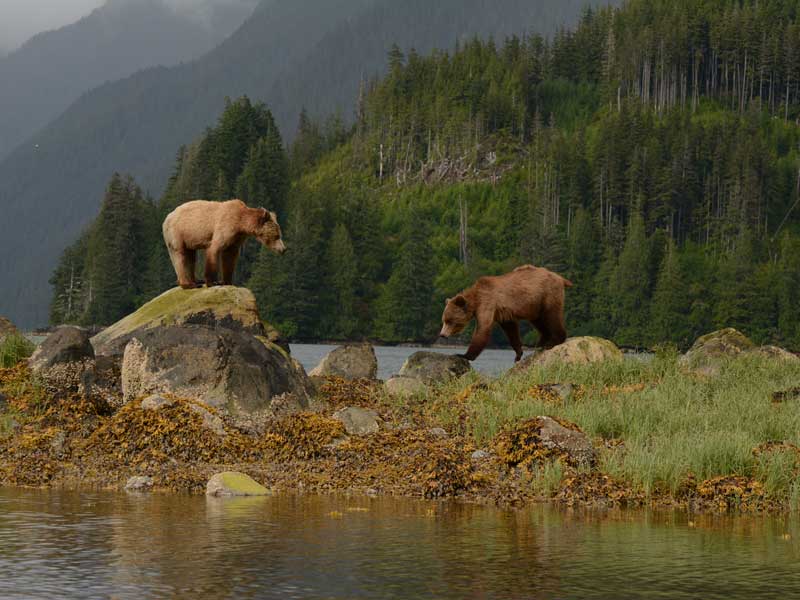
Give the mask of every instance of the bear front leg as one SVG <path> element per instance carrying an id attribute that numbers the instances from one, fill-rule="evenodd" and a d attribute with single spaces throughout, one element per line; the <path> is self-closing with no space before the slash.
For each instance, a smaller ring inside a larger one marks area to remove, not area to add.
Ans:
<path id="1" fill-rule="evenodd" d="M 222 281 L 223 285 L 233 285 L 233 276 L 235 269 L 237 259 L 239 255 L 239 247 L 232 247 L 224 250 L 221 255 Z"/>
<path id="2" fill-rule="evenodd" d="M 522 344 L 518 322 L 514 321 L 509 321 L 500 324 L 516 354 L 515 362 L 518 362 L 523 356 Z"/>
<path id="3" fill-rule="evenodd" d="M 195 264 L 195 257 L 196 255 L 194 250 L 186 250 L 178 251 L 169 249 L 171 259 L 172 259 L 178 280 L 178 285 L 184 289 L 192 289 L 197 287 L 194 274 Z"/>
<path id="4" fill-rule="evenodd" d="M 219 283 L 217 278 L 218 270 L 219 250 L 213 246 L 206 249 L 205 260 L 205 269 L 204 269 L 206 284 L 209 288 Z"/>
<path id="5" fill-rule="evenodd" d="M 479 324 L 474 333 L 466 354 L 460 355 L 470 361 L 474 361 L 479 356 L 490 340 L 491 332 L 491 326 L 480 326 Z"/>

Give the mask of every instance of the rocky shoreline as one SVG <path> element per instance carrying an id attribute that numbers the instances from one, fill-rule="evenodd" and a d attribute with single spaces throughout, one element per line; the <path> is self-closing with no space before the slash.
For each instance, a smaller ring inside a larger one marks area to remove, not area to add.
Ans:
<path id="1" fill-rule="evenodd" d="M 74 327 L 56 329 L 29 360 L 0 371 L 0 485 L 205 493 L 238 493 L 234 481 L 251 491 L 321 493 L 344 491 L 369 495 L 397 495 L 517 506 L 544 501 L 573 506 L 679 507 L 695 510 L 785 511 L 792 507 L 787 498 L 776 494 L 752 472 L 725 472 L 701 479 L 686 471 L 679 485 L 648 486 L 606 470 L 626 452 L 626 441 L 611 434 L 587 436 L 580 425 L 558 415 L 565 406 L 620 394 L 645 398 L 651 382 L 597 386 L 569 381 L 540 382 L 543 373 L 621 364 L 622 352 L 607 340 L 577 337 L 550 351 L 534 354 L 498 380 L 482 379 L 463 358 L 434 353 L 415 352 L 397 376 L 385 382 L 374 379 L 377 365 L 371 345 L 344 345 L 330 354 L 308 376 L 292 358 L 279 335 L 260 320 L 251 294 L 239 287 L 171 291 L 96 336 Z M 710 382 L 734 359 L 786 364 L 800 386 L 800 358 L 779 348 L 757 347 L 733 329 L 702 337 L 686 355 L 672 360 L 681 377 Z M 513 401 L 520 393 L 532 398 L 536 406 L 553 407 L 551 414 L 523 414 L 494 423 L 491 435 L 481 435 L 487 402 Z M 800 449 L 788 440 L 764 440 L 753 456 L 795 456 L 800 470 Z M 783 403 L 793 402 L 792 387 L 772 393 Z"/>

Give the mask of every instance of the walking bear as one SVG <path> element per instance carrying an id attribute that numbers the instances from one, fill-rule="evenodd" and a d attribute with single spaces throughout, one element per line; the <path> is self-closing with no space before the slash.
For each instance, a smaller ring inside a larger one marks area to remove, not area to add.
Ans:
<path id="1" fill-rule="evenodd" d="M 564 306 L 565 288 L 573 286 L 570 281 L 551 271 L 531 265 L 517 267 L 513 272 L 498 276 L 487 276 L 479 278 L 474 285 L 452 298 L 447 299 L 442 319 L 443 325 L 440 335 L 445 338 L 459 334 L 474 317 L 478 321 L 469 347 L 464 357 L 470 360 L 476 359 L 488 343 L 494 323 L 499 323 L 516 353 L 516 361 L 520 360 L 523 354 L 518 321 L 525 320 L 530 321 L 540 334 L 537 346 L 547 349 L 562 343 L 566 340 L 563 310 Z"/>
<path id="2" fill-rule="evenodd" d="M 205 249 L 205 281 L 208 286 L 222 284 L 230 286 L 242 243 L 251 235 L 265 246 L 280 254 L 286 251 L 275 213 L 262 208 L 249 208 L 239 199 L 222 202 L 195 200 L 180 205 L 165 218 L 162 228 L 164 239 L 181 288 L 188 289 L 198 287 L 204 283 L 195 281 L 196 252 L 200 249 Z M 217 276 L 221 266 L 221 278 Z"/>

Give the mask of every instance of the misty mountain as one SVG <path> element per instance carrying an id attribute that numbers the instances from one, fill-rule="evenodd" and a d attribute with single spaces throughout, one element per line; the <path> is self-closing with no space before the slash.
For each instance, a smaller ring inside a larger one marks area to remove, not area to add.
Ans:
<path id="1" fill-rule="evenodd" d="M 255 5 L 254 0 L 196 0 L 191 7 L 182 6 L 179 0 L 109 0 L 106 4 L 73 24 L 51 31 L 38 34 L 10 54 L 0 49 L 0 55 L 9 54 L 0 63 L 0 159 L 65 109 L 84 92 L 109 80 L 119 79 L 145 67 L 160 65 L 172 65 L 195 58 L 216 46 L 251 14 Z"/>
<path id="2" fill-rule="evenodd" d="M 292 135 L 300 108 L 306 105 L 319 116 L 339 110 L 349 117 L 361 77 L 380 74 L 384 68 L 388 49 L 394 41 L 406 49 L 452 48 L 457 42 L 476 34 L 503 37 L 506 33 L 531 31 L 547 33 L 577 20 L 585 0 L 440 0 L 434 3 L 424 1 L 352 0 L 273 0 L 263 2 L 240 28 L 214 50 L 193 62 L 169 68 L 152 68 L 92 90 L 0 164 L 0 204 L 9 218 L 0 222 L 0 234 L 5 250 L 0 256 L 0 273 L 6 290 L 0 298 L 0 312 L 26 326 L 45 323 L 49 292 L 47 280 L 59 253 L 89 223 L 101 201 L 105 185 L 114 171 L 132 173 L 143 187 L 157 196 L 168 176 L 178 147 L 195 139 L 217 118 L 226 98 L 247 95 L 270 105 L 286 138 Z"/>

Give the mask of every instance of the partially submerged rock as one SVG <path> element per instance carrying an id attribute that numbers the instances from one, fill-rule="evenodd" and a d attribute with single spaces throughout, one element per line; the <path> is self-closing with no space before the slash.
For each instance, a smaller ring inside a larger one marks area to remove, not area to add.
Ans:
<path id="1" fill-rule="evenodd" d="M 139 492 L 144 491 L 148 491 L 154 486 L 153 478 L 149 476 L 132 476 L 127 481 L 125 487 L 125 491 L 134 491 Z"/>
<path id="2" fill-rule="evenodd" d="M 214 474 L 209 480 L 206 487 L 206 495 L 211 496 L 224 496 L 228 497 L 239 496 L 262 496 L 271 494 L 270 490 L 257 482 L 247 475 L 239 472 L 230 471 Z"/>
<path id="3" fill-rule="evenodd" d="M 515 366 L 514 371 L 523 370 L 535 365 L 550 365 L 556 363 L 574 364 L 579 365 L 614 360 L 622 360 L 624 356 L 621 350 L 611 341 L 601 338 L 589 336 L 568 338 L 563 344 L 550 349 L 535 353 L 524 359 Z"/>
<path id="4" fill-rule="evenodd" d="M 391 395 L 401 397 L 410 397 L 419 394 L 424 393 L 427 389 L 425 385 L 421 380 L 414 377 L 398 376 L 390 377 L 384 384 L 386 392 Z"/>
<path id="5" fill-rule="evenodd" d="M 428 384 L 443 382 L 463 375 L 471 370 L 471 366 L 468 360 L 460 356 L 428 351 L 419 351 L 409 356 L 402 367 L 399 376 L 416 379 L 427 385 Z"/>
<path id="6" fill-rule="evenodd" d="M 329 376 L 340 377 L 348 380 L 365 379 L 375 379 L 377 375 L 377 359 L 373 347 L 369 344 L 349 344 L 337 348 L 326 355 L 322 360 L 308 375 L 314 377 L 324 377 Z"/>
<path id="7" fill-rule="evenodd" d="M 37 373 L 61 364 L 80 362 L 85 359 L 94 360 L 95 356 L 93 347 L 90 341 L 90 334 L 88 330 L 74 326 L 61 326 L 48 336 L 34 352 L 28 360 L 28 364 L 33 372 Z"/>
<path id="8" fill-rule="evenodd" d="M 365 435 L 378 432 L 382 421 L 377 412 L 371 409 L 356 407 L 346 407 L 335 412 L 331 417 L 343 424 L 346 432 L 351 435 Z"/>

